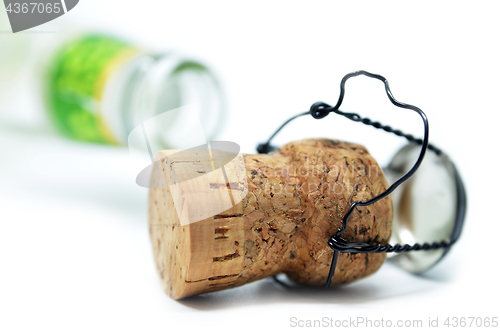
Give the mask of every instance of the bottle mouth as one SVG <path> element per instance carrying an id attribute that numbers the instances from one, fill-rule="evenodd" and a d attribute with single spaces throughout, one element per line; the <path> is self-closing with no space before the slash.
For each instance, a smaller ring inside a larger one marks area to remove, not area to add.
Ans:
<path id="1" fill-rule="evenodd" d="M 418 170 L 412 177 L 392 193 L 394 208 L 394 222 L 391 243 L 403 242 L 408 244 L 445 241 L 456 241 L 460 234 L 464 218 L 465 208 L 465 191 L 459 174 L 451 160 L 443 153 L 439 154 L 428 152 Z M 440 261 L 445 254 L 449 251 L 449 247 L 430 251 L 417 251 L 395 254 L 388 259 L 403 269 L 413 273 L 423 273 Z M 420 151 L 421 146 L 414 144 L 408 144 L 398 151 L 384 171 L 389 182 L 394 181 L 411 168 Z"/>
<path id="2" fill-rule="evenodd" d="M 209 68 L 197 61 L 176 53 L 165 53 L 161 54 L 142 54 L 129 62 L 123 70 L 121 77 L 116 77 L 115 82 L 122 86 L 117 88 L 121 96 L 117 102 L 120 112 L 122 126 L 121 141 L 126 145 L 129 134 L 136 128 L 147 122 L 148 136 L 152 145 L 159 149 L 186 148 L 204 144 L 217 134 L 224 121 L 226 107 L 223 95 L 217 79 Z M 189 106 L 190 111 L 178 111 L 185 106 Z"/>

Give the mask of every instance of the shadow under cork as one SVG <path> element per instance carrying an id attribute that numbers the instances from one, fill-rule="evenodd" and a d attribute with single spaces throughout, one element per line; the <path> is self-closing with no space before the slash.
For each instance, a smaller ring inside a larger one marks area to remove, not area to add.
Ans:
<path id="1" fill-rule="evenodd" d="M 409 301 L 412 295 L 433 291 L 443 285 L 443 279 L 434 279 L 410 274 L 403 271 L 390 263 L 386 263 L 376 274 L 347 285 L 326 289 L 297 285 L 286 287 L 269 278 L 245 285 L 241 287 L 223 291 L 205 294 L 177 301 L 183 305 L 197 310 L 204 311 L 222 310 L 247 306 L 273 304 L 299 304 L 318 303 L 330 305 L 357 305 L 381 301 L 393 298 L 398 298 Z M 449 280 L 453 277 L 451 271 L 443 278 Z M 286 278 L 282 275 L 278 278 L 282 280 Z"/>

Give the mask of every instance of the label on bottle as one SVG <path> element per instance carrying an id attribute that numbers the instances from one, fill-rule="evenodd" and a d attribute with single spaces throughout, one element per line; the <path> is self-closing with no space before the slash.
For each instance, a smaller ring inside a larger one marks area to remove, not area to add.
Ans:
<path id="1" fill-rule="evenodd" d="M 119 70 L 126 62 L 139 53 L 138 49 L 123 41 L 107 36 L 93 34 L 83 36 L 64 45 L 56 54 L 49 71 L 47 91 L 48 111 L 57 128 L 65 135 L 77 140 L 108 144 L 118 144 L 118 140 L 111 131 L 102 114 L 102 99 L 105 87 L 111 76 Z"/>

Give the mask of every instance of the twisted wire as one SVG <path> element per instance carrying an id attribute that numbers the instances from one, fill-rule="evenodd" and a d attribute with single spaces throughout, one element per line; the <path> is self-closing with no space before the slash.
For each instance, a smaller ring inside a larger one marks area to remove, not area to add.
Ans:
<path id="1" fill-rule="evenodd" d="M 329 106 L 327 108 L 330 112 L 334 112 L 356 122 L 360 122 L 368 126 L 371 126 L 377 129 L 381 129 L 386 132 L 395 134 L 397 136 L 406 138 L 409 142 L 421 145 L 423 144 L 423 140 L 419 138 L 416 138 L 412 135 L 403 133 L 400 129 L 395 129 L 388 125 L 384 125 L 377 121 L 373 121 L 367 117 L 363 118 L 359 115 L 355 113 L 345 113 L 339 110 L 335 111 L 333 107 Z M 435 152 L 438 156 L 442 154 L 441 150 L 435 146 L 429 143 L 427 149 Z"/>
<path id="2" fill-rule="evenodd" d="M 413 245 L 404 244 L 406 245 L 397 244 L 393 245 L 389 244 L 383 245 L 379 244 L 375 245 L 371 245 L 367 243 L 351 243 L 340 237 L 333 235 L 328 241 L 328 246 L 334 250 L 343 253 L 400 253 L 412 251 L 424 251 L 450 247 L 454 243 L 452 242 L 444 241 L 420 244 L 416 243 Z"/>

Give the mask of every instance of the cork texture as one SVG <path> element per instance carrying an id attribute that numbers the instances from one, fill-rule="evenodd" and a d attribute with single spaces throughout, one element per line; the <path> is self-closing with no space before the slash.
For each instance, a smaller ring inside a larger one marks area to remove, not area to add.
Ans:
<path id="1" fill-rule="evenodd" d="M 283 273 L 297 283 L 321 287 L 327 278 L 333 253 L 327 244 L 327 239 L 338 231 L 345 213 L 354 201 L 370 199 L 385 190 L 388 186 L 382 170 L 363 146 L 331 139 L 307 139 L 287 144 L 273 154 L 243 155 L 247 183 L 226 183 L 221 179 L 210 179 L 210 188 L 240 190 L 243 185 L 249 190 L 241 201 L 228 210 L 198 222 L 181 226 L 173 202 L 169 187 L 150 189 L 150 230 L 157 269 L 166 292 L 176 299 L 242 285 L 252 281 Z M 366 242 L 372 244 L 387 244 L 391 235 L 393 213 L 391 197 L 387 197 L 371 206 L 357 208 L 350 219 L 347 228 L 342 237 L 349 241 Z M 340 254 L 332 286 L 348 283 L 374 273 L 384 262 L 385 254 L 347 254 Z M 164 161 L 160 170 L 166 181 L 172 175 L 168 161 Z M 196 196 L 196 190 L 183 194 Z"/>

